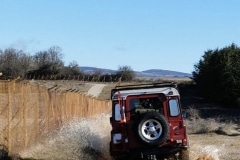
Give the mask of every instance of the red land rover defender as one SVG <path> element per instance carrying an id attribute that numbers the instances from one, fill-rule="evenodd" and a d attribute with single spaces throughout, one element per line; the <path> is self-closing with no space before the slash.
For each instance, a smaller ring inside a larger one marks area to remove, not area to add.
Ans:
<path id="1" fill-rule="evenodd" d="M 175 83 L 154 83 L 152 84 L 146 84 L 132 85 L 118 86 L 111 91 L 112 109 L 112 117 L 109 119 L 112 127 L 111 134 L 110 149 L 110 153 L 113 159 L 124 159 L 131 160 L 135 159 L 154 160 L 189 160 L 189 152 L 188 150 L 189 146 L 186 127 L 183 119 L 179 92 Z"/>

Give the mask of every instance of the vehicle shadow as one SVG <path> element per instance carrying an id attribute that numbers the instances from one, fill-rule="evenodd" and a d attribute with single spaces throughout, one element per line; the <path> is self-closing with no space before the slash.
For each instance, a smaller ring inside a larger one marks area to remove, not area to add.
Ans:
<path id="1" fill-rule="evenodd" d="M 0 160 L 11 160 L 13 159 L 9 157 L 8 154 L 8 150 L 6 146 L 1 144 L 0 145 Z"/>

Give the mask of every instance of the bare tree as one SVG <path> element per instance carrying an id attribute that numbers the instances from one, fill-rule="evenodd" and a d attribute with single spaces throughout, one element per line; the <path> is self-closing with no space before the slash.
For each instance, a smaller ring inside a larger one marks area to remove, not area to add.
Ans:
<path id="1" fill-rule="evenodd" d="M 119 66 L 119 68 L 116 75 L 117 75 L 119 79 L 121 76 L 121 80 L 126 81 L 131 81 L 135 78 L 135 74 L 131 67 L 129 66 Z"/>
<path id="2" fill-rule="evenodd" d="M 54 47 L 50 47 L 47 51 L 43 51 L 37 52 L 34 56 L 34 62 L 37 74 L 58 74 L 61 69 L 63 69 L 64 65 L 64 63 L 62 60 L 63 55 L 62 52 L 61 48 L 56 46 L 52 46 Z"/>
<path id="3" fill-rule="evenodd" d="M 50 60 L 50 62 L 61 63 L 62 62 L 63 54 L 62 53 L 62 49 L 60 47 L 56 46 L 53 46 L 48 49 L 48 53 Z"/>
<path id="4" fill-rule="evenodd" d="M 19 67 L 20 71 L 19 69 L 19 75 L 23 76 L 27 71 L 31 69 L 31 65 L 33 64 L 33 60 L 32 56 L 29 55 L 24 53 L 22 53 L 18 55 L 18 59 Z"/>
<path id="5" fill-rule="evenodd" d="M 31 58 L 31 56 L 25 53 L 21 50 L 17 50 L 12 48 L 8 48 L 3 51 L 0 51 L 0 69 L 3 73 L 3 76 L 6 78 L 14 78 L 18 76 L 23 76 L 28 69 L 31 63 L 32 63 Z"/>
<path id="6" fill-rule="evenodd" d="M 4 50 L 4 51 L 1 55 L 1 69 L 4 75 L 8 77 L 13 77 L 18 76 L 19 69 L 18 66 L 18 54 L 16 50 L 12 48 L 8 49 Z"/>
<path id="7" fill-rule="evenodd" d="M 81 75 L 82 77 L 83 73 L 81 71 L 79 66 L 77 62 L 75 61 L 71 61 L 73 62 L 70 62 L 68 66 L 61 70 L 61 74 L 66 74 L 77 75 Z"/>
<path id="8" fill-rule="evenodd" d="M 38 52 L 33 56 L 34 64 L 36 68 L 39 68 L 44 65 L 48 63 L 49 63 L 49 59 L 48 52 L 46 51 L 40 51 Z"/>

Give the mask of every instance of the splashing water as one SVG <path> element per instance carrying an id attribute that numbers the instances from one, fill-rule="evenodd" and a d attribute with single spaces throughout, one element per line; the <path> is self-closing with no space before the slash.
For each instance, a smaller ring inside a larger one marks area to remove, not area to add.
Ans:
<path id="1" fill-rule="evenodd" d="M 22 159 L 51 160 L 110 160 L 109 149 L 110 134 L 111 126 L 109 120 L 110 114 L 102 114 L 92 118 L 75 119 L 65 124 L 58 130 L 52 133 L 48 134 L 46 139 L 42 140 L 37 144 L 23 151 L 19 154 Z M 222 149 L 213 145 L 203 145 L 196 144 L 190 147 L 190 160 L 219 160 L 218 153 Z"/>
<path id="2" fill-rule="evenodd" d="M 217 146 L 210 145 L 209 146 L 201 147 L 196 147 L 196 146 L 191 149 L 192 151 L 191 155 L 194 157 L 197 157 L 193 159 L 196 160 L 219 160 L 218 153 L 219 151 L 220 150 L 215 147 Z M 194 153 L 193 151 L 194 149 Z"/>
<path id="3" fill-rule="evenodd" d="M 53 133 L 49 134 L 47 138 L 36 145 L 20 153 L 21 158 L 48 160 L 50 159 L 53 160 L 86 160 L 103 160 L 110 159 L 109 152 L 108 153 L 109 148 L 110 132 L 109 115 L 99 115 L 93 118 L 77 119 L 73 120 L 68 123 L 63 125 L 61 129 Z"/>

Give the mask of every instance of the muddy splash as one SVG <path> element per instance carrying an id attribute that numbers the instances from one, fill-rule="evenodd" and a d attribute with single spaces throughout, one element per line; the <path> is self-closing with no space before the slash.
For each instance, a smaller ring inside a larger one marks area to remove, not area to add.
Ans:
<path id="1" fill-rule="evenodd" d="M 20 157 L 24 159 L 59 160 L 110 160 L 109 150 L 110 132 L 111 128 L 109 120 L 109 114 L 102 114 L 93 118 L 83 119 L 75 119 L 68 123 L 64 124 L 62 128 L 54 132 L 49 134 L 45 139 L 41 141 L 37 144 L 20 153 Z M 220 149 L 213 145 L 202 146 L 198 144 L 192 144 L 190 151 L 190 156 L 191 160 L 220 160 L 218 155 Z"/>
<path id="2" fill-rule="evenodd" d="M 68 123 L 63 125 L 61 129 L 55 132 L 50 134 L 43 140 L 34 146 L 20 153 L 19 154 L 21 158 L 25 159 L 58 160 L 67 160 L 65 159 L 73 160 L 77 160 L 82 159 L 87 160 L 106 159 L 110 159 L 108 152 L 109 149 L 110 131 L 109 115 L 102 114 L 90 119 L 75 119 Z"/>
<path id="3" fill-rule="evenodd" d="M 212 145 L 206 146 L 203 147 L 198 145 L 195 145 L 191 147 L 190 154 L 190 158 L 194 160 L 219 160 L 219 154 L 218 156 L 219 149 L 217 149 L 217 147 Z"/>

